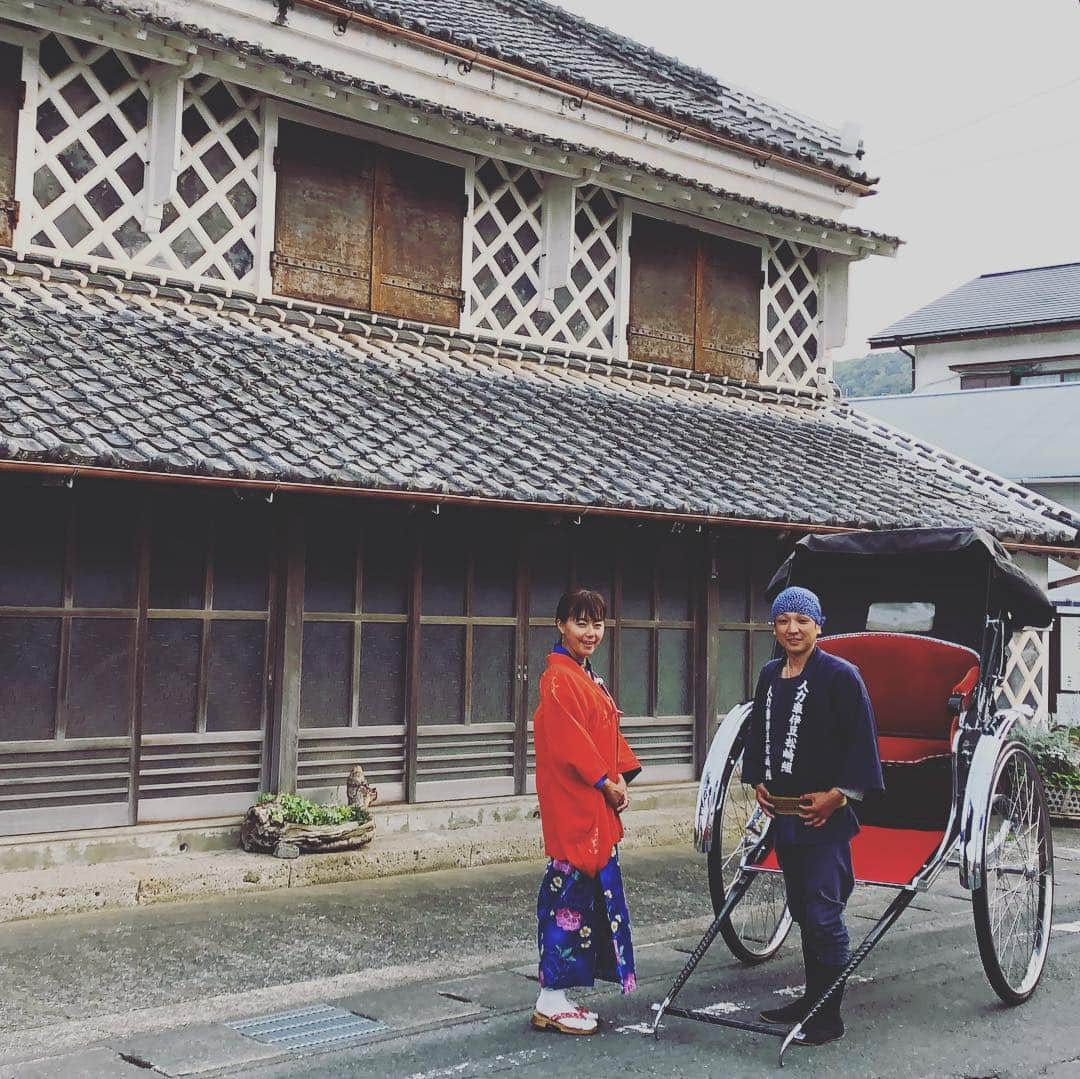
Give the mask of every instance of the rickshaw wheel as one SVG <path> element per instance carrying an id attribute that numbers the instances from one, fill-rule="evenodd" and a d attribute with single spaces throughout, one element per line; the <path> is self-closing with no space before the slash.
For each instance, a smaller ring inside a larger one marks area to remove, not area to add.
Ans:
<path id="1" fill-rule="evenodd" d="M 1002 1000 L 1013 1005 L 1027 1001 L 1039 983 L 1046 960 L 1051 934 L 1053 897 L 1053 856 L 1051 831 L 1043 786 L 1032 756 L 1019 743 L 1009 743 L 1000 753 L 993 775 L 982 855 L 982 883 L 972 894 L 975 927 L 980 954 L 988 980 Z"/>
<path id="2" fill-rule="evenodd" d="M 715 817 L 712 845 L 708 853 L 708 878 L 714 913 L 721 911 L 729 887 L 737 875 L 742 854 L 756 845 L 767 827 L 768 821 L 758 808 L 753 792 L 741 782 L 740 774 L 745 731 L 735 743 L 725 770 L 722 793 Z M 756 874 L 748 891 L 722 926 L 720 932 L 731 952 L 743 963 L 753 965 L 771 958 L 781 947 L 791 927 L 792 919 L 787 906 L 783 877 L 779 874 Z"/>

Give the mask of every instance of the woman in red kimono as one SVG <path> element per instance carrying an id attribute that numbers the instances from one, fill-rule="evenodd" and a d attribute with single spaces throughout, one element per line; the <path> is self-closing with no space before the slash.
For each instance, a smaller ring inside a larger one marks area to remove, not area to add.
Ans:
<path id="1" fill-rule="evenodd" d="M 624 833 L 620 816 L 629 804 L 627 785 L 642 769 L 619 729 L 619 714 L 612 697 L 588 661 L 604 637 L 606 606 L 601 594 L 581 589 L 562 596 L 555 615 L 560 636 L 540 681 L 540 700 L 534 719 L 537 791 L 546 852 L 551 860 L 540 889 L 537 905 L 540 991 L 532 1019 L 533 1027 L 576 1035 L 591 1035 L 597 1030 L 597 1016 L 566 997 L 568 988 L 592 986 L 596 978 L 620 983 L 624 994 L 636 988 L 630 924 L 616 848 Z"/>

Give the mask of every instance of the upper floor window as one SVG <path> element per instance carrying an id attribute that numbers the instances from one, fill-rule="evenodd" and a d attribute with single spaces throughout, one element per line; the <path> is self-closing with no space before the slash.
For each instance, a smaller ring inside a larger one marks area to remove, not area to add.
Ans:
<path id="1" fill-rule="evenodd" d="M 18 211 L 15 199 L 15 164 L 18 118 L 22 103 L 23 85 L 20 78 L 21 66 L 21 49 L 0 42 L 0 245 L 10 246 Z"/>
<path id="2" fill-rule="evenodd" d="M 762 264 L 762 248 L 643 216 L 635 216 L 630 243 L 630 303 L 627 333 L 629 358 L 757 381 L 760 361 Z"/>
<path id="3" fill-rule="evenodd" d="M 1010 368 L 1012 369 L 961 375 L 961 389 L 994 388 L 992 387 L 1041 385 L 1080 381 L 1080 367 L 1072 370 L 1038 371 L 1032 367 L 1024 368 Z"/>
<path id="4" fill-rule="evenodd" d="M 465 199 L 465 176 L 462 168 L 340 134 L 282 119 L 276 155 L 277 183 L 275 239 L 271 261 L 274 292 L 310 300 L 333 303 L 420 322 L 458 326 L 462 302 L 461 255 Z"/>

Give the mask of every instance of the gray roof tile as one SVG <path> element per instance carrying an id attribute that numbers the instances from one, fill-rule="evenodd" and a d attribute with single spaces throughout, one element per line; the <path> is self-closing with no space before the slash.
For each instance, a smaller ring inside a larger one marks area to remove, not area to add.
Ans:
<path id="1" fill-rule="evenodd" d="M 813 120 L 758 97 L 691 66 L 543 0 L 458 0 L 453 5 L 440 0 L 344 0 L 345 6 L 434 37 L 445 39 L 579 86 L 721 132 L 748 145 L 765 147 L 791 156 L 810 160 L 848 175 L 864 175 L 857 155 L 842 150 L 839 133 Z"/>
<path id="2" fill-rule="evenodd" d="M 373 341 L 361 336 L 368 316 L 344 313 L 342 331 L 323 333 L 320 344 L 279 321 L 270 302 L 271 318 L 217 311 L 216 295 L 189 293 L 181 320 L 174 302 L 160 297 L 117 311 L 128 285 L 119 278 L 90 273 L 76 296 L 67 285 L 34 280 L 34 263 L 13 263 L 0 276 L 0 411 L 34 434 L 15 434 L 0 422 L 0 458 L 94 465 L 275 482 L 308 483 L 589 507 L 857 527 L 978 524 L 1005 538 L 1034 542 L 1074 543 L 1080 519 L 1065 509 L 953 459 L 924 443 L 897 434 L 820 393 L 755 386 L 671 369 L 593 360 L 568 350 L 546 357 L 501 341 L 410 324 L 384 327 L 391 335 Z M 596 456 L 587 461 L 561 447 L 566 415 L 585 416 Z M 75 305 L 85 308 L 78 340 L 69 332 Z M 29 291 L 51 303 L 15 304 L 12 296 Z M 116 411 L 116 400 L 141 419 L 133 422 Z M 399 329 L 421 345 L 399 343 Z"/>
<path id="3" fill-rule="evenodd" d="M 976 336 L 986 332 L 1074 323 L 1080 323 L 1080 262 L 983 275 L 959 287 L 870 337 L 872 346 L 937 337 Z"/>

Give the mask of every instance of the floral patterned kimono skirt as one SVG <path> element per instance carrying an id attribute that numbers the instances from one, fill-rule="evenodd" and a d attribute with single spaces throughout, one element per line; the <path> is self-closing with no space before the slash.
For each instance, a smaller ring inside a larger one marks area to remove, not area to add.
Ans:
<path id="1" fill-rule="evenodd" d="M 540 888 L 537 906 L 539 962 L 539 983 L 542 988 L 553 989 L 592 986 L 595 979 L 617 982 L 626 994 L 636 989 L 636 980 L 629 913 L 626 904 L 617 851 L 594 879 L 563 860 L 551 860 Z"/>

